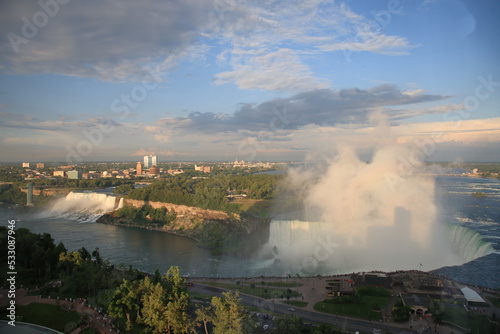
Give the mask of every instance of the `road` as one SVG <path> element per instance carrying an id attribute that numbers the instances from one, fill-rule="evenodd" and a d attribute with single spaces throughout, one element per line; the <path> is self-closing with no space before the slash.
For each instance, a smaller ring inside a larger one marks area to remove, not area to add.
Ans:
<path id="1" fill-rule="evenodd" d="M 288 305 L 277 303 L 257 297 L 244 294 L 240 294 L 241 303 L 261 309 L 261 313 L 270 312 L 274 312 L 280 314 L 292 314 L 301 317 L 306 322 L 326 323 L 331 324 L 338 328 L 354 331 L 361 331 L 371 333 L 374 329 L 383 330 L 381 331 L 388 330 L 393 333 L 400 333 L 398 334 L 410 333 L 409 329 L 388 324 L 369 321 L 322 313 L 303 310 L 295 308 L 295 311 L 289 311 L 290 306 Z M 229 290 L 197 283 L 193 287 L 189 287 L 189 290 L 207 294 L 221 296 L 222 292 L 229 291 Z"/>

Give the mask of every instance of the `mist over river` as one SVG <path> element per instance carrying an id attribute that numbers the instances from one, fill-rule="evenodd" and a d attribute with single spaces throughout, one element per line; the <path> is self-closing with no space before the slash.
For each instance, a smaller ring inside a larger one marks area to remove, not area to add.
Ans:
<path id="1" fill-rule="evenodd" d="M 64 209 L 18 209 L 0 204 L 0 224 L 6 226 L 9 220 L 16 219 L 16 228 L 25 227 L 36 233 L 50 233 L 57 243 L 61 241 L 71 251 L 84 247 L 90 251 L 98 247 L 101 255 L 117 266 L 122 262 L 126 267 L 130 265 L 141 270 L 152 272 L 157 268 L 163 273 L 172 265 L 178 265 L 183 275 L 225 277 L 264 276 L 335 274 L 363 270 L 373 270 L 420 269 L 419 262 L 406 263 L 406 267 L 384 263 L 378 267 L 371 267 L 365 263 L 361 266 L 349 266 L 343 261 L 338 261 L 332 256 L 327 261 L 317 257 L 315 266 L 308 265 L 303 261 L 293 263 L 286 260 L 282 255 L 289 251 L 286 247 L 303 239 L 314 238 L 323 233 L 321 223 L 289 220 L 276 220 L 271 222 L 269 232 L 269 247 L 276 246 L 274 254 L 245 259 L 228 256 L 213 256 L 206 250 L 199 248 L 193 240 L 165 233 L 135 228 L 100 224 L 95 222 L 95 212 L 108 210 L 116 204 L 109 200 L 101 206 L 93 208 L 91 202 L 84 205 L 87 209 L 77 205 L 90 197 L 101 198 L 91 193 L 76 193 L 62 200 L 57 207 L 65 205 Z M 459 264 L 443 262 L 441 269 L 434 270 L 463 282 L 495 288 L 500 288 L 500 203 L 500 180 L 460 177 L 437 177 L 438 220 L 447 224 L 446 232 L 458 258 L 462 259 Z M 422 271 L 436 269 L 422 260 Z M 482 192 L 488 196 L 484 197 L 474 196 L 474 192 Z M 405 262 L 403 257 L 401 263 Z"/>

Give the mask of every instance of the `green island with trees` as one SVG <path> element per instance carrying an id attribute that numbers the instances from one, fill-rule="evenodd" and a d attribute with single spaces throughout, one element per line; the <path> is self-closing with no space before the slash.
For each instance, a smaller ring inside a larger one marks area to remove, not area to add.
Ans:
<path id="1" fill-rule="evenodd" d="M 140 201 L 145 204 L 140 207 L 135 207 L 128 205 L 114 212 L 103 215 L 98 221 L 103 223 L 152 229 L 188 237 L 197 241 L 199 246 L 210 250 L 213 254 L 248 255 L 252 253 L 262 241 L 259 232 L 269 223 L 271 216 L 279 210 L 283 212 L 293 206 L 298 207 L 290 195 L 288 200 L 277 202 L 275 198 L 288 198 L 278 195 L 287 193 L 283 175 L 254 174 L 236 173 L 221 172 L 208 178 L 194 177 L 190 172 L 163 179 L 156 180 L 147 186 L 135 189 L 129 185 L 120 185 L 114 191 L 126 199 Z M 165 208 L 153 208 L 150 203 L 167 203 L 223 212 L 225 217 L 211 217 L 209 210 L 202 215 L 189 213 L 180 215 L 173 210 L 169 210 Z M 231 195 L 237 195 L 234 199 Z"/>

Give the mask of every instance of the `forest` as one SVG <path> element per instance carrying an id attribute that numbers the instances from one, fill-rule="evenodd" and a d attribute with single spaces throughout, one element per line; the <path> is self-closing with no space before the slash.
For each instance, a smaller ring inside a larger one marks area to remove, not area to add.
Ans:
<path id="1" fill-rule="evenodd" d="M 209 178 L 194 178 L 187 174 L 181 174 L 173 177 L 156 181 L 149 186 L 128 191 L 127 198 L 138 200 L 164 202 L 183 205 L 199 207 L 203 209 L 221 210 L 231 213 L 240 213 L 240 207 L 236 204 L 228 202 L 227 194 L 231 191 L 235 194 L 245 194 L 252 199 L 270 199 L 278 196 L 282 187 L 281 182 L 285 176 L 281 175 L 255 174 L 236 175 L 228 174 L 217 175 Z"/>

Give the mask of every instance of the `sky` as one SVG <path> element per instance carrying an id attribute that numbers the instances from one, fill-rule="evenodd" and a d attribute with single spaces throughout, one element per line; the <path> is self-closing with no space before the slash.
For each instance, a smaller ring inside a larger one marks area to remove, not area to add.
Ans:
<path id="1" fill-rule="evenodd" d="M 431 0 L 340 1 L 328 0 L 167 0 L 104 0 L 0 1 L 0 162 L 21 162 L 141 161 L 144 154 L 156 154 L 159 161 L 294 161 L 317 160 L 334 154 L 340 146 L 349 146 L 368 159 L 377 146 L 388 142 L 407 146 L 417 158 L 427 161 L 500 161 L 500 43 L 498 39 L 500 6 L 499 1 Z"/>

